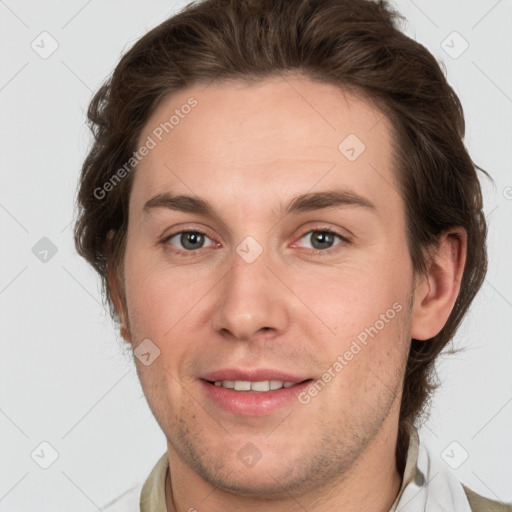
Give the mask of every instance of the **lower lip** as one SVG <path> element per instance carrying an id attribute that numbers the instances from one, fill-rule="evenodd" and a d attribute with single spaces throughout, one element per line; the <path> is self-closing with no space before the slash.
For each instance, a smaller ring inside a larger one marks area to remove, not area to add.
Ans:
<path id="1" fill-rule="evenodd" d="M 237 391 L 220 386 L 216 386 L 208 381 L 200 380 L 201 384 L 208 398 L 223 409 L 231 413 L 239 415 L 256 417 L 269 415 L 281 407 L 293 403 L 294 399 L 298 403 L 298 395 L 310 385 L 311 379 L 290 387 L 266 392 L 244 391 Z"/>

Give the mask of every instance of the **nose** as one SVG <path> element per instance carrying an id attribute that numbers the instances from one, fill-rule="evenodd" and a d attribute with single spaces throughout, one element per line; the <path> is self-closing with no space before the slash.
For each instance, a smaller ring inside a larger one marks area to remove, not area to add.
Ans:
<path id="1" fill-rule="evenodd" d="M 268 339 L 276 337 L 285 332 L 288 326 L 289 318 L 288 308 L 291 302 L 290 292 L 276 276 L 280 271 L 276 268 L 269 268 L 269 259 L 264 251 L 255 261 L 250 262 L 246 261 L 235 252 L 232 267 L 218 287 L 219 299 L 212 318 L 214 330 L 224 337 L 242 341 L 250 341 L 260 338 Z"/>

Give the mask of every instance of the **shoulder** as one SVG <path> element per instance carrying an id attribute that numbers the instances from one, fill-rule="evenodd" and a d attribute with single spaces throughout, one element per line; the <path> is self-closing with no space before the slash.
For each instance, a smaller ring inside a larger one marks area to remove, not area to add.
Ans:
<path id="1" fill-rule="evenodd" d="M 463 485 L 462 484 L 470 505 L 473 512 L 512 512 L 512 504 L 507 504 L 498 502 L 484 497 L 480 495 Z"/>
<path id="2" fill-rule="evenodd" d="M 144 483 L 137 483 L 133 485 L 119 496 L 109 502 L 101 507 L 102 512 L 152 512 L 165 510 L 165 481 L 169 463 L 166 451 L 156 463 Z"/>

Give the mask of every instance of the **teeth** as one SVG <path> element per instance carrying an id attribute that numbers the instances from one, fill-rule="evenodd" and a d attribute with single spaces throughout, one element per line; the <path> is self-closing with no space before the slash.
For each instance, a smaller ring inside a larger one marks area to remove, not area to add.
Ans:
<path id="1" fill-rule="evenodd" d="M 251 388 L 251 382 L 247 381 L 235 381 L 234 384 L 234 389 L 238 391 L 249 391 Z"/>
<path id="2" fill-rule="evenodd" d="M 223 381 L 215 381 L 214 385 L 218 387 L 223 387 L 229 389 L 233 389 L 237 391 L 248 391 L 265 392 L 279 389 L 283 387 L 288 388 L 297 383 L 289 381 L 275 381 L 277 380 L 252 382 L 248 381 L 233 381 L 225 380 Z"/>
<path id="3" fill-rule="evenodd" d="M 282 387 L 283 383 L 282 381 L 277 381 L 273 380 L 269 382 L 270 386 L 270 390 L 274 390 L 279 389 Z"/>
<path id="4" fill-rule="evenodd" d="M 253 391 L 264 392 L 265 392 L 270 390 L 270 382 L 268 381 L 263 381 L 259 382 L 255 382 L 251 383 L 251 388 Z"/>

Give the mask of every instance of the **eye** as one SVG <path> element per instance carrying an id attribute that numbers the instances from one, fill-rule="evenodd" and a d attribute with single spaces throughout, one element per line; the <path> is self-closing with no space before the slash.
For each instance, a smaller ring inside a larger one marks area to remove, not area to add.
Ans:
<path id="1" fill-rule="evenodd" d="M 329 229 L 318 229 L 316 230 L 312 230 L 301 236 L 300 241 L 306 240 L 305 241 L 310 244 L 310 249 L 313 249 L 315 255 L 321 253 L 332 254 L 331 250 L 335 241 L 337 239 L 348 244 L 349 240 L 341 234 Z"/>
<path id="2" fill-rule="evenodd" d="M 174 252 L 181 253 L 192 252 L 204 248 L 205 240 L 209 240 L 212 243 L 208 246 L 216 246 L 215 242 L 212 240 L 205 234 L 199 231 L 193 230 L 182 231 L 169 235 L 162 243 L 167 244 L 174 245 L 178 244 L 178 249 Z"/>

